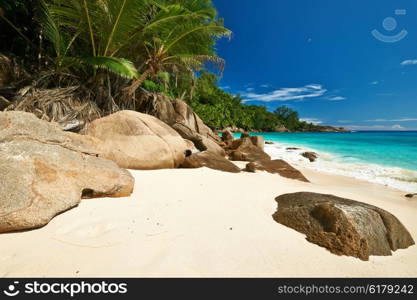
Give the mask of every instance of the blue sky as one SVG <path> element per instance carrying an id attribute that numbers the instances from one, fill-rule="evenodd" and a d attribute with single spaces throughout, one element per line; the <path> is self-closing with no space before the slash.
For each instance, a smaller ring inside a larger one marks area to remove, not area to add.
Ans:
<path id="1" fill-rule="evenodd" d="M 359 130 L 417 130 L 417 1 L 413 0 L 249 0 L 213 0 L 225 21 L 225 25 L 234 32 L 231 40 L 221 40 L 217 46 L 218 54 L 226 60 L 226 69 L 220 84 L 224 89 L 242 96 L 246 103 L 265 105 L 271 110 L 281 105 L 287 105 L 297 110 L 302 118 L 319 123 L 346 127 Z"/>

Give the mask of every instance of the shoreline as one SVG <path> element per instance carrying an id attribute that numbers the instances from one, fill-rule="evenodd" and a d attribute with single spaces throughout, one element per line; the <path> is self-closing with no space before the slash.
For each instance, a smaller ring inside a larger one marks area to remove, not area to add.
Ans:
<path id="1" fill-rule="evenodd" d="M 263 172 L 233 174 L 203 168 L 144 171 L 131 171 L 137 181 L 134 192 L 130 197 L 115 199 L 108 198 L 83 200 L 79 206 L 56 217 L 45 227 L 35 230 L 0 235 L 2 247 L 0 271 L 1 277 L 184 277 L 417 277 L 417 246 L 394 252 L 392 257 L 371 257 L 368 263 L 355 258 L 335 255 L 323 248 L 308 242 L 304 235 L 275 222 L 271 217 L 277 207 L 275 197 L 287 193 L 306 191 L 331 194 L 371 204 L 383 208 L 395 215 L 410 231 L 413 237 L 417 237 L 417 201 L 405 199 L 401 192 L 382 186 L 342 176 L 322 174 L 313 170 L 300 169 L 312 183 L 306 183 Z M 236 164 L 242 166 L 244 161 Z"/>
<path id="2" fill-rule="evenodd" d="M 299 169 L 304 169 L 313 170 L 330 175 L 335 175 L 344 176 L 371 183 L 375 183 L 401 191 L 405 193 L 417 193 L 417 187 L 417 175 L 416 171 L 406 169 L 398 167 L 391 167 L 369 162 L 356 162 L 352 163 L 339 160 L 337 154 L 321 151 L 301 145 L 282 143 L 273 141 L 272 144 L 265 144 L 265 152 L 269 154 L 274 159 L 282 159 Z M 318 159 L 313 163 L 300 155 L 305 152 L 313 152 L 318 154 Z M 407 181 L 405 176 L 409 176 L 414 181 Z M 288 150 L 288 147 L 293 147 L 297 149 Z M 400 176 L 404 176 L 403 180 L 400 179 Z"/>

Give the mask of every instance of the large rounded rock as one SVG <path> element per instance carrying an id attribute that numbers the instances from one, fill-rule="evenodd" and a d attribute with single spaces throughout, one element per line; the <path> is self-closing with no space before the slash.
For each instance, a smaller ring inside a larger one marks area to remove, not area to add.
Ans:
<path id="1" fill-rule="evenodd" d="M 208 151 L 197 153 L 186 158 L 184 162 L 181 166 L 183 168 L 198 168 L 205 167 L 221 171 L 233 173 L 239 173 L 241 170 L 235 165 L 224 157 L 213 153 Z"/>
<path id="2" fill-rule="evenodd" d="M 276 221 L 307 235 L 307 240 L 318 245 L 326 248 L 334 254 L 352 256 L 367 261 L 371 255 L 382 256 L 392 255 L 392 251 L 407 248 L 415 244 L 410 234 L 397 218 L 388 212 L 377 207 L 360 202 L 337 197 L 337 196 L 303 192 L 283 195 L 276 198 L 278 205 L 278 211 L 272 216 Z"/>
<path id="3" fill-rule="evenodd" d="M 245 171 L 250 172 L 256 172 L 256 170 L 269 172 L 273 174 L 278 174 L 283 177 L 298 180 L 304 182 L 309 182 L 302 173 L 283 160 L 262 160 L 264 161 L 259 161 L 248 163 L 246 166 Z"/>
<path id="4" fill-rule="evenodd" d="M 119 168 L 114 162 L 96 157 L 98 153 L 96 149 L 101 142 L 93 138 L 65 132 L 60 129 L 58 125 L 39 120 L 32 114 L 21 112 L 6 112 L 0 114 L 0 232 L 37 228 L 46 224 L 56 215 L 78 205 L 82 197 L 96 197 L 100 196 L 119 197 L 130 195 L 133 189 L 134 180 L 128 171 Z"/>
<path id="5" fill-rule="evenodd" d="M 133 111 L 121 111 L 94 121 L 87 126 L 84 133 L 99 139 L 103 142 L 101 150 L 100 156 L 114 161 L 122 168 L 145 170 L 172 168 L 176 168 L 185 160 L 185 153 L 188 147 L 187 144 L 179 134 L 169 126 L 155 117 L 145 114 Z"/>

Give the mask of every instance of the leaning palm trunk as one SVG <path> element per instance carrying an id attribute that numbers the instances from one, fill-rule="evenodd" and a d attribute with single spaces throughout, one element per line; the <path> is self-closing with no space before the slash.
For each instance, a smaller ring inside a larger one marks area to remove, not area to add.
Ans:
<path id="1" fill-rule="evenodd" d="M 143 83 L 149 76 L 151 72 L 150 69 L 148 69 L 140 76 L 138 80 L 133 81 L 133 83 L 125 89 L 125 99 L 131 99 L 133 98 L 136 91 Z"/>

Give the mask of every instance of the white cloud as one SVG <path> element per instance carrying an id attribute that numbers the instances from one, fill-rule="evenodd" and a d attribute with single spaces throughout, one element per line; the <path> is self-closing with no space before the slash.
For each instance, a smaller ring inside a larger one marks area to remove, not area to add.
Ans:
<path id="1" fill-rule="evenodd" d="M 228 90 L 232 87 L 228 86 L 220 86 L 221 89 L 226 90 Z"/>
<path id="2" fill-rule="evenodd" d="M 271 86 L 267 84 L 264 84 L 259 87 L 265 88 L 269 88 Z"/>
<path id="3" fill-rule="evenodd" d="M 400 119 L 393 120 L 391 121 L 398 122 L 404 122 L 417 121 L 417 118 L 404 118 Z"/>
<path id="4" fill-rule="evenodd" d="M 400 125 L 387 126 L 379 125 L 361 126 L 363 125 L 346 125 L 345 128 L 352 130 L 366 131 L 367 130 L 374 131 L 372 130 L 379 131 L 383 131 L 402 130 L 407 130 L 407 128 L 405 128 Z"/>
<path id="5" fill-rule="evenodd" d="M 347 99 L 346 97 L 338 96 L 333 96 L 326 98 L 327 100 L 332 101 L 342 101 Z"/>
<path id="6" fill-rule="evenodd" d="M 246 91 L 250 92 L 254 90 L 254 88 L 247 88 Z"/>
<path id="7" fill-rule="evenodd" d="M 413 59 L 415 60 L 406 60 L 402 62 L 401 61 L 401 65 L 405 66 L 408 65 L 417 65 L 417 59 Z"/>
<path id="8" fill-rule="evenodd" d="M 369 83 L 371 84 L 369 85 L 378 85 L 379 83 L 379 81 L 374 81 Z"/>
<path id="9" fill-rule="evenodd" d="M 349 120 L 339 120 L 336 122 L 341 123 L 350 123 L 353 121 Z"/>
<path id="10" fill-rule="evenodd" d="M 417 121 L 417 118 L 401 118 L 399 119 L 380 119 L 366 120 L 366 122 L 406 122 Z"/>
<path id="11" fill-rule="evenodd" d="M 244 102 L 253 101 L 271 102 L 276 101 L 286 101 L 303 100 L 307 98 L 314 98 L 319 97 L 324 95 L 327 91 L 322 85 L 318 84 L 311 84 L 303 87 L 293 88 L 283 88 L 266 93 L 247 93 L 242 95 L 246 101 Z"/>
<path id="12" fill-rule="evenodd" d="M 305 122 L 310 123 L 317 125 L 318 125 L 323 123 L 324 122 L 319 119 L 315 118 L 301 118 L 300 120 Z"/>
<path id="13" fill-rule="evenodd" d="M 365 120 L 365 122 L 387 122 L 390 120 L 384 119 L 374 119 L 370 120 Z"/>

